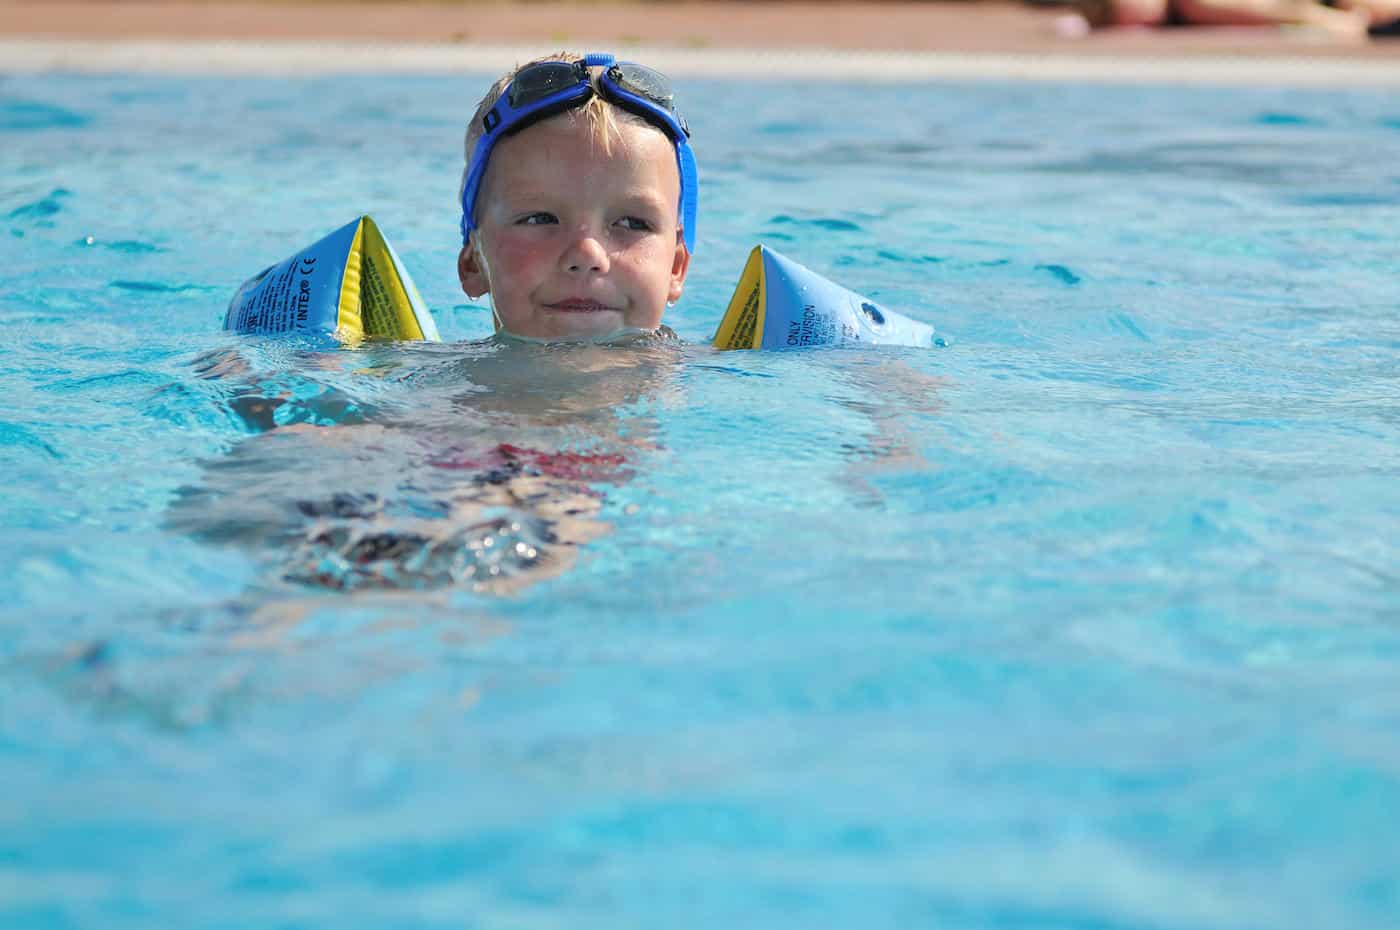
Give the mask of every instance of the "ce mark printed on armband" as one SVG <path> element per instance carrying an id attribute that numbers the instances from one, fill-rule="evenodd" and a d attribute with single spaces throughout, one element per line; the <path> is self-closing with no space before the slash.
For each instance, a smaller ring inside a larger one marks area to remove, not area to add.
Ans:
<path id="1" fill-rule="evenodd" d="M 300 260 L 299 273 L 303 276 L 309 276 L 313 274 L 315 270 L 316 257 L 304 257 Z"/>

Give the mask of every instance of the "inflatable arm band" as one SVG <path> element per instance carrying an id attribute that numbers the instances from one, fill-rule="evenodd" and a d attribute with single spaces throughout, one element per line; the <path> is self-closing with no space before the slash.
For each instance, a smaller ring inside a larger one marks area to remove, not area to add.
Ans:
<path id="1" fill-rule="evenodd" d="M 327 334 L 352 345 L 366 338 L 439 341 L 436 324 L 399 258 L 370 217 L 364 215 L 243 284 L 234 295 L 225 318 L 224 329 L 257 334 Z M 713 341 L 720 349 L 773 349 L 840 344 L 932 345 L 933 327 L 888 310 L 761 245 L 752 251 Z"/>
<path id="2" fill-rule="evenodd" d="M 888 310 L 760 244 L 752 251 L 714 339 L 714 345 L 721 349 L 773 349 L 842 344 L 931 346 L 934 327 Z"/>
<path id="3" fill-rule="evenodd" d="M 352 345 L 367 337 L 394 339 L 439 341 L 439 335 L 431 315 L 395 251 L 369 216 L 362 216 L 244 283 L 235 294 L 226 313 L 224 329 L 247 333 L 272 334 L 327 334 Z"/>

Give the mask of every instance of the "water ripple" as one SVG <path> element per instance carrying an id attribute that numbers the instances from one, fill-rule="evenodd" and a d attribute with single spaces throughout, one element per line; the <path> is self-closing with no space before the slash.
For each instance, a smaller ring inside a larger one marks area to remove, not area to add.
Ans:
<path id="1" fill-rule="evenodd" d="M 57 450 L 34 431 L 17 424 L 0 421 L 0 446 L 18 446 L 39 450 L 51 458 L 58 459 L 64 458 Z"/>
<path id="2" fill-rule="evenodd" d="M 0 99 L 0 132 L 14 132 L 69 128 L 79 128 L 89 125 L 91 118 L 64 108 L 32 101 Z"/>
<path id="3" fill-rule="evenodd" d="M 106 241 L 100 240 L 93 236 L 87 236 L 72 243 L 80 247 L 96 247 L 128 255 L 149 254 L 169 251 L 166 248 L 138 240 L 120 240 Z"/>
<path id="4" fill-rule="evenodd" d="M 176 284 L 154 281 L 116 280 L 108 283 L 110 287 L 122 290 L 146 293 L 179 293 L 194 292 L 211 293 L 221 290 L 211 285 L 183 284 Z"/>
<path id="5" fill-rule="evenodd" d="M 72 196 L 71 191 L 63 188 L 54 188 L 44 197 L 21 205 L 6 213 L 6 219 L 36 221 L 34 225 L 53 225 L 47 220 L 63 211 L 63 201 Z"/>
<path id="6" fill-rule="evenodd" d="M 1080 283 L 1081 277 L 1063 265 L 1057 264 L 1040 264 L 1035 266 L 1035 270 L 1047 272 L 1062 283 L 1068 286 L 1073 286 Z"/>
<path id="7" fill-rule="evenodd" d="M 860 225 L 851 221 L 837 218 L 825 217 L 801 218 L 795 217 L 785 214 L 779 214 L 770 218 L 769 223 L 773 225 L 801 225 L 810 226 L 821 230 L 842 232 L 863 230 Z"/>

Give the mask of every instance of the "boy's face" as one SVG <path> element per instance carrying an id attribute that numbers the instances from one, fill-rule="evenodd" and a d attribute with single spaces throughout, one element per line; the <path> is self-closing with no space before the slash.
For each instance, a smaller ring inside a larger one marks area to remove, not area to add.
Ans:
<path id="1" fill-rule="evenodd" d="M 672 144 L 661 131 L 620 119 L 610 155 L 588 121 L 564 114 L 545 120 L 499 142 L 491 155 L 479 202 L 479 225 L 459 257 L 459 275 L 464 291 L 473 298 L 489 292 L 501 327 L 516 335 L 545 339 L 572 340 L 603 336 L 626 326 L 650 330 L 659 327 L 666 303 L 680 298 L 689 260 L 678 224 L 679 176 Z"/>

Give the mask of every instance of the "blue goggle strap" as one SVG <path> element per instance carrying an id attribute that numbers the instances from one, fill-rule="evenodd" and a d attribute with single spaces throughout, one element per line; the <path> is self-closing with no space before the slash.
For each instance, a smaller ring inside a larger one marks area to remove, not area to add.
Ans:
<path id="1" fill-rule="evenodd" d="M 468 241 L 470 232 L 475 227 L 473 216 L 478 191 L 494 145 L 516 125 L 542 110 L 567 108 L 568 104 L 593 93 L 591 81 L 581 81 L 577 84 L 519 109 L 512 108 L 509 102 L 509 86 L 483 120 L 485 131 L 473 150 L 472 163 L 462 194 L 462 216 L 460 227 L 464 245 Z M 698 213 L 698 174 L 694 155 L 688 143 L 688 130 L 672 113 L 644 97 L 629 92 L 608 79 L 605 72 L 599 83 L 605 86 L 609 96 L 629 104 L 633 109 L 653 115 L 668 129 L 675 149 L 681 189 L 680 220 L 687 251 L 693 254 L 695 250 L 695 230 Z M 609 53 L 592 53 L 585 56 L 584 62 L 587 67 L 610 67 L 615 61 Z"/>
<path id="2" fill-rule="evenodd" d="M 470 231 L 475 228 L 473 217 L 476 198 L 491 153 L 496 143 L 514 127 L 538 112 L 552 108 L 565 108 L 575 100 L 587 97 L 593 92 L 590 82 L 583 81 L 554 95 L 540 99 L 518 109 L 513 108 L 509 101 L 509 87 L 483 119 L 485 130 L 474 148 L 472 155 L 472 168 L 463 189 L 461 230 L 464 245 L 468 239 Z"/>
<path id="3" fill-rule="evenodd" d="M 688 129 L 672 113 L 646 98 L 629 92 L 608 78 L 605 71 L 599 83 L 606 91 L 605 96 L 615 100 L 634 112 L 650 114 L 663 124 L 672 139 L 675 151 L 681 186 L 680 220 L 687 249 L 692 255 L 695 250 L 695 229 L 698 211 L 698 174 L 694 155 L 688 143 Z"/>

